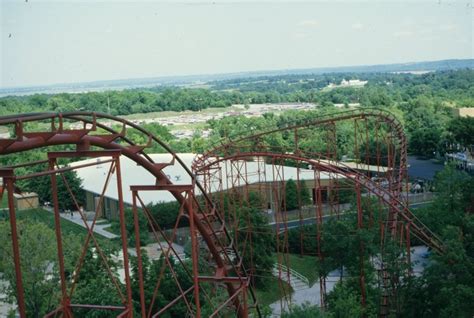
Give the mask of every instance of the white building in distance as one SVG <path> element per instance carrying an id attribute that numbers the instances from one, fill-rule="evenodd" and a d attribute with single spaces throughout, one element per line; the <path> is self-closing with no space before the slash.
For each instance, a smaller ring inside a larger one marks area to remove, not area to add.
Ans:
<path id="1" fill-rule="evenodd" d="M 86 210 L 91 211 L 95 210 L 102 192 L 111 163 L 107 162 L 75 170 L 78 176 L 82 181 L 82 187 L 85 191 L 85 200 L 84 205 Z M 128 206 L 132 206 L 132 193 L 129 186 L 136 185 L 154 185 L 156 181 L 155 177 L 146 170 L 127 157 L 123 156 L 119 159 L 121 164 L 123 197 L 124 203 Z M 109 218 L 114 218 L 117 216 L 118 204 L 117 179 L 115 174 L 113 174 L 104 195 L 105 199 L 103 205 L 100 215 Z M 257 173 L 259 166 L 262 174 L 264 165 L 267 182 L 273 178 L 274 168 L 271 164 L 258 163 L 253 161 L 246 161 L 248 175 L 247 180 L 249 184 L 256 184 L 260 181 Z M 174 184 L 191 184 L 191 178 L 185 170 L 179 163 L 175 162 L 176 164 L 165 167 L 163 171 Z M 154 204 L 162 202 L 171 202 L 176 200 L 169 191 L 143 191 L 138 193 L 145 204 Z M 315 174 L 312 169 L 300 169 L 299 179 L 307 181 L 307 188 L 311 190 Z M 292 179 L 297 181 L 297 168 L 293 167 L 285 166 L 281 170 L 282 174 L 286 180 Z M 150 156 L 155 162 L 160 163 L 171 162 L 172 158 L 171 154 L 151 154 Z M 177 154 L 190 170 L 196 154 L 188 153 Z M 321 186 L 327 186 L 330 179 L 335 177 L 335 173 L 331 175 L 325 172 L 320 172 Z M 70 166 L 76 166 L 107 159 L 94 158 L 72 163 Z M 225 173 L 226 169 L 222 169 L 223 173 L 222 178 L 224 191 L 232 185 L 226 183 L 228 179 Z"/>

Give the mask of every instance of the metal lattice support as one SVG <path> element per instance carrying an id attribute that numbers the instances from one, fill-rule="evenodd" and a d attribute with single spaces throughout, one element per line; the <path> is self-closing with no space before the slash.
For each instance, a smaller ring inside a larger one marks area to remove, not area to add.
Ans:
<path id="1" fill-rule="evenodd" d="M 17 297 L 21 317 L 26 317 L 18 241 L 16 233 L 15 212 L 13 201 L 14 182 L 18 179 L 50 175 L 53 183 L 53 203 L 58 190 L 55 186 L 56 175 L 75 168 L 59 168 L 55 161 L 63 155 L 73 159 L 87 157 L 111 156 L 111 167 L 98 203 L 97 212 L 101 207 L 106 186 L 109 182 L 110 176 L 113 172 L 117 180 L 119 199 L 119 213 L 125 277 L 124 287 L 125 293 L 110 273 L 111 268 L 106 268 L 124 306 L 88 304 L 71 304 L 70 300 L 74 292 L 87 248 L 92 243 L 107 267 L 105 258 L 95 237 L 93 231 L 98 213 L 90 226 L 82 215 L 88 233 L 85 239 L 81 255 L 76 262 L 75 278 L 71 284 L 60 277 L 62 296 L 57 309 L 47 316 L 53 316 L 59 313 L 67 317 L 72 317 L 76 309 L 98 310 L 102 309 L 119 311 L 121 317 L 131 317 L 133 312 L 132 307 L 126 232 L 125 228 L 121 179 L 120 174 L 120 156 L 127 156 L 156 178 L 156 186 L 171 193 L 182 206 L 181 216 L 189 219 L 192 226 L 191 236 L 194 240 L 192 251 L 191 270 L 188 275 L 192 278 L 194 288 L 187 290 L 180 289 L 176 276 L 174 279 L 180 291 L 175 299 L 157 313 L 151 313 L 152 299 L 149 308 L 144 307 L 143 276 L 139 287 L 141 315 L 148 313 L 157 316 L 178 302 L 183 300 L 190 315 L 200 316 L 200 300 L 203 296 L 207 303 L 212 303 L 202 286 L 212 284 L 227 291 L 229 297 L 223 303 L 212 305 L 215 315 L 233 308 L 240 318 L 249 315 L 249 306 L 253 306 L 255 313 L 259 316 L 259 308 L 244 269 L 239 268 L 241 263 L 234 264 L 233 260 L 239 256 L 233 245 L 224 223 L 212 200 L 206 195 L 207 191 L 196 181 L 194 176 L 179 158 L 162 142 L 138 126 L 126 120 L 103 114 L 74 112 L 61 114 L 29 114 L 0 118 L 0 125 L 13 126 L 15 134 L 13 138 L 0 139 L 0 155 L 59 145 L 76 145 L 76 150 L 62 153 L 49 153 L 49 158 L 50 166 L 46 171 L 29 176 L 15 176 L 15 166 L 1 172 L 7 188 L 10 206 L 13 252 L 17 274 Z M 193 181 L 184 193 L 179 186 L 173 185 L 161 170 L 171 164 L 180 164 L 187 172 Z M 198 241 L 204 244 L 213 263 L 214 276 L 202 277 L 196 274 L 198 250 Z M 172 154 L 172 162 L 156 163 L 143 151 L 153 143 L 157 144 Z M 136 145 L 127 136 L 127 128 L 143 135 L 148 139 L 147 145 Z M 31 122 L 41 123 L 50 122 L 50 130 L 38 131 L 28 131 L 24 125 Z M 64 262 L 60 244 L 61 231 L 59 223 L 56 223 L 59 264 Z M 172 271 L 172 266 L 182 266 L 186 272 L 187 265 L 181 260 L 179 255 L 172 255 L 178 261 L 178 265 L 172 265 L 169 258 L 165 262 L 168 269 Z M 150 213 L 145 213 L 149 224 L 157 235 L 160 231 Z M 117 131 L 104 124 L 100 120 L 115 121 L 122 129 Z M 137 188 L 135 198 L 135 205 L 140 202 Z M 160 290 L 159 282 L 155 287 L 155 297 Z M 54 204 L 56 222 L 58 214 L 57 204 Z M 171 245 L 172 237 L 164 240 Z M 200 192 L 200 199 L 196 198 L 195 192 Z M 160 233 L 159 239 L 163 238 L 164 233 Z M 229 256 L 229 248 L 234 256 Z M 176 233 L 177 225 L 172 229 Z M 79 211 L 79 204 L 74 200 Z M 135 237 L 140 235 L 135 230 Z M 139 251 L 140 245 L 134 246 Z"/>
<path id="2" fill-rule="evenodd" d="M 422 224 L 409 209 L 407 203 L 407 194 L 403 195 L 403 187 L 407 185 L 406 139 L 401 125 L 395 117 L 389 113 L 381 110 L 353 110 L 338 114 L 323 116 L 319 119 L 262 132 L 225 141 L 210 151 L 197 157 L 193 164 L 193 171 L 201 173 L 219 164 L 241 160 L 252 162 L 261 161 L 270 163 L 274 178 L 278 179 L 280 185 L 276 186 L 275 180 L 266 180 L 272 184 L 271 191 L 276 224 L 275 229 L 277 251 L 288 252 L 288 216 L 281 191 L 288 180 L 276 168 L 275 162 L 288 163 L 296 169 L 298 201 L 298 218 L 300 227 L 304 224 L 303 209 L 299 196 L 300 188 L 301 170 L 304 165 L 314 170 L 313 187 L 314 218 L 316 226 L 317 257 L 320 263 L 324 263 L 323 243 L 323 224 L 326 217 L 340 217 L 347 204 L 341 202 L 342 193 L 350 191 L 356 195 L 357 230 L 375 226 L 374 217 L 378 218 L 381 231 L 381 263 L 380 267 L 382 292 L 381 307 L 381 317 L 396 303 L 394 287 L 387 286 L 398 279 L 389 275 L 384 263 L 384 246 L 392 242 L 398 242 L 406 247 L 405 261 L 409 264 L 410 258 L 410 234 L 413 234 L 424 243 L 438 251 L 442 251 L 442 244 L 438 237 Z M 363 160 L 352 165 L 339 161 L 338 141 L 347 131 L 343 124 L 352 126 L 353 155 L 356 160 Z M 361 291 L 361 303 L 365 306 L 367 294 L 364 267 L 365 244 L 360 240 L 359 247 L 359 283 Z M 301 146 L 301 138 L 313 132 L 318 132 L 325 137 L 320 149 L 316 147 Z M 282 134 L 292 141 L 287 148 L 260 142 Z M 379 208 L 379 215 L 375 215 L 370 203 L 367 208 L 362 205 L 363 198 L 374 198 L 388 211 L 386 216 Z M 325 307 L 326 277 L 320 272 L 320 285 L 321 307 Z M 287 260 L 278 254 L 279 275 L 281 279 L 281 268 Z M 300 230 L 300 254 L 303 255 L 303 241 L 308 239 Z M 324 187 L 320 179 L 323 173 L 326 179 Z M 283 204 L 274 205 L 276 196 Z"/>
<path id="3" fill-rule="evenodd" d="M 398 277 L 391 277 L 385 267 L 383 256 L 385 245 L 395 243 L 406 250 L 405 261 L 410 263 L 410 247 L 412 234 L 435 251 L 442 252 L 443 247 L 440 239 L 418 220 L 407 206 L 408 196 L 403 196 L 403 188 L 407 183 L 406 139 L 401 125 L 391 113 L 380 110 L 359 109 L 320 117 L 316 120 L 223 141 L 213 149 L 195 159 L 192 172 L 168 146 L 139 126 L 120 118 L 104 114 L 77 112 L 58 114 L 27 114 L 0 118 L 0 123 L 14 132 L 12 138 L 0 139 L 0 156 L 44 147 L 49 159 L 30 164 L 49 164 L 44 171 L 25 176 L 17 175 L 17 169 L 30 163 L 4 168 L 0 172 L 7 190 L 19 312 L 23 318 L 26 314 L 13 192 L 17 180 L 48 175 L 52 181 L 58 264 L 63 274 L 64 260 L 57 194 L 57 179 L 60 175 L 80 212 L 80 207 L 64 177 L 65 172 L 87 166 L 64 167 L 57 164 L 59 158 L 109 157 L 110 168 L 98 203 L 94 220 L 89 225 L 81 212 L 87 232 L 71 283 L 61 275 L 60 280 L 61 298 L 51 316 L 61 313 L 64 317 L 73 317 L 76 309 L 104 309 L 117 311 L 121 317 L 131 317 L 133 313 L 127 242 L 121 181 L 120 156 L 127 156 L 157 179 L 153 186 L 136 185 L 131 188 L 134 234 L 138 268 L 138 289 L 141 317 L 158 317 L 179 302 L 183 302 L 190 316 L 200 317 L 203 303 L 211 304 L 212 316 L 219 316 L 222 312 L 234 311 L 239 317 L 260 316 L 259 306 L 253 290 L 252 278 L 254 264 L 247 270 L 242 261 L 252 252 L 252 233 L 260 230 L 249 226 L 242 242 L 237 242 L 236 233 L 241 230 L 236 213 L 238 205 L 250 205 L 250 191 L 260 191 L 265 201 L 272 200 L 271 208 L 276 222 L 275 227 L 279 265 L 277 267 L 279 277 L 291 283 L 291 267 L 288 256 L 289 249 L 288 238 L 291 211 L 288 211 L 285 192 L 286 178 L 285 167 L 293 166 L 296 172 L 298 211 L 294 214 L 300 227 L 309 219 L 316 224 L 316 235 L 299 236 L 301 246 L 305 240 L 316 239 L 317 245 L 316 258 L 320 264 L 325 261 L 323 229 L 325 218 L 334 216 L 338 218 L 344 213 L 345 203 L 341 202 L 342 192 L 352 191 L 356 196 L 357 230 L 373 226 L 373 217 L 378 217 L 380 223 L 381 285 L 382 289 L 381 316 L 388 315 L 395 305 L 394 294 Z M 119 198 L 119 212 L 125 281 L 122 288 L 112 273 L 93 231 L 112 174 L 116 175 Z M 88 246 L 94 246 L 123 305 L 71 304 Z M 153 296 L 146 299 L 138 219 L 138 214 L 143 214 L 155 238 L 166 251 L 158 279 L 153 285 Z M 141 191 L 166 191 L 172 194 L 180 205 L 178 218 L 169 235 L 162 229 L 140 197 Z M 184 261 L 173 247 L 180 219 L 188 219 L 190 226 L 191 248 L 191 261 Z M 354 130 L 350 137 L 354 140 L 354 157 L 366 159 L 352 164 L 339 161 L 338 143 L 347 131 L 342 129 L 342 124 L 347 124 Z M 175 298 L 156 311 L 154 305 L 166 270 L 177 287 Z M 174 185 L 162 170 L 169 165 L 181 165 L 189 175 L 191 183 L 187 185 Z M 145 150 L 153 144 L 157 145 L 172 155 L 172 162 L 154 162 Z M 359 249 L 360 263 L 359 280 L 363 305 L 366 298 L 364 264 L 365 246 L 360 240 Z M 301 183 L 305 172 L 307 184 L 313 184 L 313 202 L 305 207 L 301 200 Z M 375 198 L 388 212 L 379 212 L 378 216 L 362 205 L 365 198 Z M 322 145 L 302 145 L 302 138 L 315 131 L 325 137 Z M 319 276 L 321 307 L 325 307 L 326 275 L 321 270 Z M 139 134 L 149 141 L 144 145 L 135 145 L 127 135 L 127 129 Z M 289 147 L 274 145 L 270 142 L 273 134 L 287 136 Z M 182 286 L 174 266 L 179 266 L 192 283 L 190 287 Z M 73 144 L 77 149 L 64 152 L 50 152 L 48 147 Z M 226 299 L 216 304 L 211 300 L 213 294 L 222 294 L 217 289 L 226 291 Z M 208 259 L 208 267 L 205 274 L 201 273 L 198 264 L 200 258 Z M 28 131 L 28 123 L 38 123 L 33 127 L 50 127 L 39 131 Z M 111 121 L 122 129 L 117 130 L 104 124 L 103 120 Z M 374 174 L 387 180 L 388 186 L 374 180 Z M 225 203 L 225 193 L 234 195 Z M 308 180 L 307 170 L 311 172 L 312 179 Z M 287 294 L 287 303 L 292 301 Z"/>

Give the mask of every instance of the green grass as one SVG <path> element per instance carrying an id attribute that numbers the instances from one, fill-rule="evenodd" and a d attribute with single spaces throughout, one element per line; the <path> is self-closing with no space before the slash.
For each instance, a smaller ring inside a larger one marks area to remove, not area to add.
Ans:
<path id="1" fill-rule="evenodd" d="M 275 277 L 268 277 L 265 282 L 265 286 L 256 289 L 256 296 L 259 303 L 263 305 L 269 305 L 279 300 L 286 295 L 290 295 L 293 291 L 290 285 L 283 281 L 281 281 Z"/>
<path id="2" fill-rule="evenodd" d="M 317 256 L 311 255 L 313 256 L 306 255 L 302 256 L 295 254 L 286 254 L 280 253 L 280 258 L 282 261 L 283 265 L 287 266 L 287 258 L 288 256 L 289 267 L 307 278 L 311 287 L 318 279 L 318 271 L 317 267 L 318 265 Z M 278 261 L 277 255 L 275 253 L 275 262 Z"/>
<path id="3" fill-rule="evenodd" d="M 17 211 L 17 220 L 27 220 L 36 222 L 40 222 L 45 224 L 49 227 L 55 229 L 54 217 L 53 213 L 42 209 L 31 209 L 29 210 Z M 61 229 L 62 233 L 66 234 L 83 235 L 86 233 L 86 229 L 76 224 L 63 219 L 60 220 L 61 225 Z"/>
<path id="4" fill-rule="evenodd" d="M 0 208 L 3 209 L 8 208 L 7 192 L 5 191 L 3 194 L 3 196 L 0 201 Z"/>
<path id="5" fill-rule="evenodd" d="M 34 222 L 38 222 L 43 223 L 49 227 L 54 230 L 55 228 L 54 216 L 52 212 L 47 211 L 40 208 L 36 209 L 32 209 L 20 211 L 17 211 L 17 220 L 28 220 Z M 61 231 L 63 235 L 76 235 L 84 238 L 88 231 L 83 227 L 79 225 L 61 218 L 60 221 L 61 227 Z M 100 243 L 107 241 L 110 242 L 115 242 L 115 240 L 110 240 L 100 235 L 101 234 L 94 233 L 94 235 Z M 8 210 L 2 210 L 0 213 L 0 219 L 4 219 L 4 220 L 8 218 Z"/>
<path id="6" fill-rule="evenodd" d="M 40 208 L 35 209 L 31 209 L 19 211 L 16 211 L 17 216 L 17 220 L 28 220 L 36 222 L 40 222 L 45 224 L 49 227 L 53 229 L 55 228 L 54 219 L 53 213 Z M 66 234 L 83 235 L 87 233 L 86 229 L 74 223 L 61 218 L 60 220 L 62 233 Z M 0 211 L 0 219 L 7 219 L 9 214 L 8 210 L 8 206 L 7 193 L 5 192 L 2 199 L 0 201 L 0 208 L 5 210 Z M 96 233 L 97 237 L 105 238 Z"/>

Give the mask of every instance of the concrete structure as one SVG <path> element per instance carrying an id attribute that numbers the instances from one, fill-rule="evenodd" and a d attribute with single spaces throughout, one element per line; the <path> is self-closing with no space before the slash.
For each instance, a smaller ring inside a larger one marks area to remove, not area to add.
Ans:
<path id="1" fill-rule="evenodd" d="M 110 163 L 100 163 L 94 166 L 82 168 L 76 170 L 78 177 L 82 179 L 82 186 L 86 193 L 84 207 L 86 211 L 91 211 L 95 210 L 104 186 L 105 178 L 109 170 Z M 133 161 L 124 156 L 120 159 L 121 165 L 123 192 L 125 205 L 132 206 L 132 193 L 129 186 L 136 185 L 154 185 L 157 179 L 146 170 L 138 165 Z M 117 181 L 114 173 L 105 192 L 105 199 L 100 212 L 99 210 L 99 217 L 105 217 L 109 219 L 113 219 L 117 217 L 118 207 Z M 164 168 L 164 172 L 174 184 L 190 184 L 191 180 L 184 168 L 177 164 Z M 175 198 L 167 191 L 153 192 L 155 191 L 147 191 L 139 193 L 145 204 L 175 201 Z M 152 154 L 151 156 L 154 161 L 160 163 L 172 162 L 172 157 L 170 154 Z M 194 158 L 195 154 L 179 154 L 180 158 L 189 166 Z M 88 159 L 72 163 L 71 166 L 75 166 L 94 161 L 101 162 L 100 158 L 96 159 Z"/>
<path id="2" fill-rule="evenodd" d="M 466 151 L 462 152 L 452 153 L 447 153 L 445 156 L 446 160 L 455 162 L 457 167 L 460 169 L 466 170 L 470 172 L 474 171 L 474 158 L 471 153 L 472 152 Z"/>
<path id="3" fill-rule="evenodd" d="M 17 193 L 12 194 L 14 197 L 15 207 L 18 211 L 36 208 L 38 208 L 39 204 L 38 194 L 32 192 L 30 193 L 25 193 L 27 192 L 19 194 Z"/>
<path id="4" fill-rule="evenodd" d="M 84 206 L 86 211 L 94 211 L 98 203 L 101 192 L 102 193 L 106 175 L 109 169 L 110 163 L 99 164 L 98 165 L 82 168 L 76 170 L 78 177 L 82 179 L 82 185 L 85 192 L 85 199 Z M 132 194 L 130 190 L 130 186 L 138 184 L 143 185 L 151 185 L 155 184 L 156 179 L 146 170 L 139 166 L 133 161 L 122 155 L 121 160 L 124 203 L 130 206 L 132 205 Z M 109 219 L 113 219 L 117 217 L 118 209 L 118 200 L 116 178 L 113 174 L 105 193 L 105 199 L 100 212 L 99 210 L 99 217 L 104 217 Z M 163 171 L 174 184 L 191 184 L 191 179 L 183 167 L 178 164 L 165 167 Z M 146 191 L 139 194 L 145 204 L 155 204 L 161 202 L 171 202 L 176 200 L 168 191 Z M 257 171 L 259 164 L 253 161 L 247 161 L 248 181 L 252 188 L 258 189 L 259 178 L 257 173 L 251 173 Z M 300 169 L 300 180 L 305 183 L 307 189 L 312 192 L 314 197 L 314 171 L 310 169 Z M 286 180 L 292 179 L 297 181 L 297 168 L 284 166 L 283 171 Z M 152 154 L 151 156 L 154 161 L 160 163 L 171 162 L 172 158 L 171 154 Z M 186 166 L 190 168 L 196 154 L 189 153 L 177 154 L 182 159 Z M 330 174 L 321 171 L 321 186 L 325 187 L 329 186 Z M 70 166 L 77 166 L 88 162 L 99 161 L 102 159 L 89 159 L 73 163 Z M 271 164 L 265 164 L 265 174 L 271 177 L 273 168 Z M 272 201 L 270 191 L 266 195 L 270 208 Z M 223 182 L 222 188 L 224 191 L 232 185 Z M 223 180 L 227 180 L 227 176 L 223 176 Z M 327 191 L 323 196 L 328 196 Z"/>
<path id="5" fill-rule="evenodd" d="M 365 81 L 357 79 L 351 80 L 353 79 L 347 80 L 343 79 L 340 83 L 340 84 L 331 83 L 326 87 L 330 89 L 332 88 L 345 87 L 361 87 L 365 86 L 368 82 L 369 81 Z"/>
<path id="6" fill-rule="evenodd" d="M 461 108 L 456 108 L 452 110 L 455 117 L 474 117 L 474 107 L 465 107 Z"/>

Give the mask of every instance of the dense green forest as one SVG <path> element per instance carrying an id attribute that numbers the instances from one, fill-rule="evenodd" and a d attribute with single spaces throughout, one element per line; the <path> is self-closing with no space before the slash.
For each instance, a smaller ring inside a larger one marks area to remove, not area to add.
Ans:
<path id="1" fill-rule="evenodd" d="M 119 91 L 47 95 L 39 94 L 28 96 L 0 98 L 0 115 L 19 113 L 45 111 L 72 111 L 76 110 L 93 111 L 122 115 L 170 110 L 175 111 L 192 110 L 197 111 L 210 107 L 224 107 L 234 104 L 294 102 L 310 102 L 320 104 L 359 103 L 363 106 L 389 107 L 391 106 L 402 107 L 406 104 L 413 104 L 414 100 L 426 98 L 436 107 L 447 106 L 461 107 L 472 106 L 474 95 L 474 69 L 436 72 L 419 75 L 407 74 L 374 73 L 360 74 L 350 73 L 319 75 L 290 75 L 223 81 L 210 83 L 209 88 L 196 89 L 165 87 L 134 89 Z M 369 82 L 363 88 L 355 87 L 345 87 L 325 89 L 329 83 L 340 84 L 343 79 L 357 79 Z"/>
<path id="2" fill-rule="evenodd" d="M 163 87 L 104 92 L 96 92 L 76 94 L 38 95 L 15 97 L 5 97 L 0 99 L 0 115 L 44 111 L 59 112 L 80 110 L 109 113 L 113 115 L 123 115 L 161 111 L 181 111 L 188 110 L 197 111 L 211 107 L 224 107 L 236 104 L 249 104 L 295 102 L 310 102 L 316 105 L 314 111 L 301 113 L 288 111 L 281 116 L 266 115 L 260 118 L 230 117 L 208 123 L 207 127 L 212 129 L 211 140 L 203 140 L 197 130 L 192 139 L 177 140 L 169 133 L 168 129 L 157 124 L 148 124 L 146 128 L 159 136 L 177 152 L 200 152 L 220 138 L 237 135 L 245 131 L 276 127 L 295 120 L 317 118 L 323 112 L 337 112 L 333 104 L 346 105 L 360 105 L 360 107 L 378 107 L 388 110 L 394 114 L 403 122 L 408 139 L 410 153 L 430 157 L 446 152 L 446 146 L 456 143 L 467 145 L 472 144 L 472 119 L 453 121 L 452 108 L 474 106 L 474 70 L 464 70 L 435 72 L 420 75 L 408 74 L 375 73 L 361 74 L 289 75 L 223 81 L 210 83 L 208 88 L 195 89 L 171 87 Z M 356 78 L 368 82 L 364 87 L 326 87 L 331 83 L 338 85 L 342 81 Z"/>

